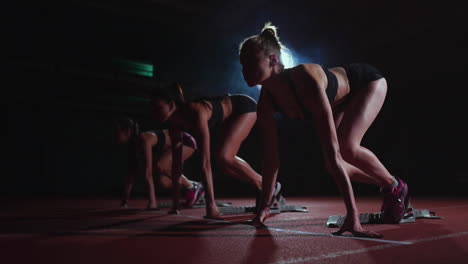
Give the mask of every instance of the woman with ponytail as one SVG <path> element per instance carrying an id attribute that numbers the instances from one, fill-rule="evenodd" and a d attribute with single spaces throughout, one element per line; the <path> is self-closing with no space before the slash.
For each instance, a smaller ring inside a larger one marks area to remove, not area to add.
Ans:
<path id="1" fill-rule="evenodd" d="M 141 166 L 143 167 L 148 188 L 148 201 L 147 210 L 158 210 L 156 200 L 154 183 L 153 178 L 153 171 L 159 175 L 159 182 L 161 186 L 167 189 L 172 189 L 174 185 L 171 177 L 172 163 L 172 144 L 167 130 L 155 130 L 140 132 L 138 123 L 129 117 L 118 117 L 115 122 L 116 139 L 119 144 L 127 144 L 129 161 L 128 166 L 129 170 L 126 179 L 124 191 L 124 197 L 121 204 L 122 207 L 127 207 L 135 176 Z M 195 202 L 203 196 L 204 192 L 204 186 L 199 182 L 191 181 L 182 175 L 179 179 L 179 184 L 182 185 L 182 191 L 185 195 L 185 207 L 192 207 Z M 183 132 L 180 144 L 183 151 L 182 158 L 184 162 L 187 159 L 193 154 L 197 147 L 196 142 L 192 136 L 187 133 Z"/>
<path id="2" fill-rule="evenodd" d="M 347 231 L 356 236 L 371 237 L 380 237 L 377 233 L 363 230 L 360 223 L 351 181 L 362 182 L 379 186 L 383 195 L 382 211 L 386 223 L 399 223 L 405 212 L 408 201 L 408 188 L 405 182 L 391 175 L 373 152 L 361 146 L 361 140 L 381 109 L 385 99 L 387 88 L 387 83 L 381 72 L 369 64 L 357 63 L 331 68 L 327 68 L 317 64 L 302 64 L 291 68 L 285 69 L 281 59 L 282 52 L 285 48 L 279 40 L 276 27 L 268 22 L 259 35 L 250 36 L 240 44 L 240 61 L 245 82 L 251 87 L 257 85 L 262 86 L 258 104 L 258 122 L 262 141 L 263 163 L 262 171 L 263 183 L 263 201 L 253 222 L 257 226 L 263 226 L 268 215 L 274 186 L 280 165 L 277 141 L 278 135 L 273 114 L 279 112 L 292 119 L 309 119 L 314 121 L 322 147 L 326 169 L 335 181 L 343 197 L 347 212 L 346 219 L 342 227 L 333 234 L 340 235 Z"/>
<path id="3" fill-rule="evenodd" d="M 237 156 L 241 144 L 248 136 L 256 121 L 256 102 L 251 98 L 245 95 L 230 95 L 202 98 L 189 102 L 184 101 L 182 87 L 177 83 L 171 83 L 154 90 L 152 97 L 153 113 L 156 120 L 166 125 L 169 129 L 170 136 L 173 142 L 179 142 L 181 137 L 181 131 L 188 131 L 196 138 L 201 156 L 202 167 L 206 188 L 205 198 L 206 202 L 206 218 L 220 219 L 221 216 L 214 200 L 214 192 L 211 159 L 211 146 L 214 145 L 214 156 L 219 167 L 223 173 L 248 183 L 260 194 L 262 184 L 260 175 L 255 172 L 248 163 Z M 180 161 L 180 150 L 174 148 L 173 153 L 174 168 L 173 172 L 174 178 L 180 175 L 181 165 L 176 161 Z M 216 144 L 212 142 L 215 135 L 217 137 Z"/>

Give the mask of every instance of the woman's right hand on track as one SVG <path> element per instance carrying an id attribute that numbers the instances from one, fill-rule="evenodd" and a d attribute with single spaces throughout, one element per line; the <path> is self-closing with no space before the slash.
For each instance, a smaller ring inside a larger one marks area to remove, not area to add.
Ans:
<path id="1" fill-rule="evenodd" d="M 265 208 L 265 209 L 260 210 L 254 218 L 251 223 L 254 227 L 259 228 L 265 228 L 267 227 L 264 223 L 269 214 L 269 209 Z"/>

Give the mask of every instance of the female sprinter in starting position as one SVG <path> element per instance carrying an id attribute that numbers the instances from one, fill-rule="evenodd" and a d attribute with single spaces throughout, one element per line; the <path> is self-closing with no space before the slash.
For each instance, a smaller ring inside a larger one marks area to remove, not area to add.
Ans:
<path id="1" fill-rule="evenodd" d="M 259 194 L 262 186 L 260 175 L 255 172 L 248 163 L 237 156 L 241 144 L 248 136 L 256 121 L 256 102 L 251 98 L 245 95 L 230 95 L 215 97 L 210 97 L 187 102 L 184 99 L 182 88 L 178 83 L 168 84 L 154 90 L 152 98 L 154 116 L 158 121 L 166 124 L 169 128 L 170 134 L 173 142 L 180 142 L 180 131 L 187 131 L 195 137 L 198 143 L 201 155 L 202 169 L 204 176 L 206 188 L 205 198 L 206 202 L 206 218 L 220 219 L 221 216 L 214 200 L 214 192 L 211 161 L 211 147 L 215 130 L 217 139 L 214 149 L 214 156 L 222 172 L 246 182 L 253 186 Z M 174 162 L 181 159 L 179 154 L 174 150 Z M 176 175 L 178 171 L 172 171 Z"/>
<path id="2" fill-rule="evenodd" d="M 262 88 L 258 104 L 258 120 L 261 138 L 263 139 L 263 202 L 253 222 L 254 226 L 263 226 L 268 214 L 274 185 L 279 168 L 278 136 L 273 113 L 280 112 L 292 119 L 309 119 L 315 122 L 322 147 L 327 170 L 334 179 L 343 197 L 347 211 L 345 223 L 335 234 L 340 235 L 348 230 L 353 236 L 373 237 L 381 237 L 378 233 L 362 230 L 353 192 L 351 180 L 380 186 L 384 197 L 382 211 L 386 223 L 399 223 L 405 212 L 408 201 L 408 188 L 405 182 L 392 176 L 372 152 L 361 145 L 361 140 L 379 112 L 384 102 L 387 90 L 387 82 L 381 73 L 371 65 L 358 63 L 328 69 L 318 64 L 302 64 L 286 70 L 281 59 L 282 46 L 277 35 L 277 29 L 268 22 L 259 35 L 250 36 L 240 44 L 240 61 L 244 78 L 249 87 L 261 84 Z"/>
<path id="3" fill-rule="evenodd" d="M 127 207 L 127 205 L 138 168 L 140 164 L 145 165 L 145 178 L 148 188 L 149 202 L 148 200 L 147 210 L 158 210 L 156 201 L 154 184 L 153 179 L 153 168 L 159 175 L 159 182 L 163 187 L 168 189 L 173 187 L 172 174 L 172 143 L 167 130 L 159 130 L 140 132 L 138 123 L 132 119 L 127 117 L 121 117 L 116 120 L 116 133 L 118 144 L 128 144 L 129 170 L 126 179 L 124 191 L 124 197 L 121 204 L 122 207 Z M 185 194 L 185 206 L 190 207 L 204 194 L 204 187 L 200 182 L 190 181 L 183 175 L 179 178 L 179 182 L 182 186 L 182 190 Z M 197 148 L 196 142 L 192 136 L 187 133 L 183 132 L 181 142 L 177 142 L 182 146 L 182 157 L 184 161 L 191 156 Z"/>

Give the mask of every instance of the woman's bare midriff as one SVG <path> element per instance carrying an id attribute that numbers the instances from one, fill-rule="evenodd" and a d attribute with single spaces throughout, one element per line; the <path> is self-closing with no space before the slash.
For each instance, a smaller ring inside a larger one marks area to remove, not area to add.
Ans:
<path id="1" fill-rule="evenodd" d="M 223 111 L 223 121 L 230 117 L 232 113 L 232 104 L 231 100 L 229 96 L 226 96 L 221 102 L 222 107 Z"/>
<path id="2" fill-rule="evenodd" d="M 338 86 L 337 93 L 333 102 L 332 103 L 332 107 L 338 105 L 345 100 L 350 91 L 349 82 L 346 73 L 345 69 L 342 67 L 333 67 L 335 68 L 331 68 L 328 70 L 335 74 L 336 77 L 338 82 Z"/>

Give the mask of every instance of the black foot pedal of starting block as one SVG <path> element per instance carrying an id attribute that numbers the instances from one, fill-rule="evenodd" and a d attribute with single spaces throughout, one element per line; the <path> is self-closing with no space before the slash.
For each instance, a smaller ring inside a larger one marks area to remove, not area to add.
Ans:
<path id="1" fill-rule="evenodd" d="M 232 205 L 232 203 L 230 202 L 220 201 L 216 201 L 216 205 L 219 207 L 231 207 Z M 192 208 L 203 208 L 207 205 L 206 204 L 203 200 L 202 202 L 198 202 L 193 205 Z"/>
<path id="2" fill-rule="evenodd" d="M 158 202 L 158 208 L 172 208 L 173 204 L 173 202 L 171 201 L 161 201 L 163 202 Z M 216 205 L 219 207 L 228 207 L 232 205 L 232 203 L 230 202 L 220 201 L 216 201 Z M 204 201 L 204 200 L 194 204 L 191 208 L 202 208 L 206 206 L 206 204 Z M 184 202 L 181 202 L 180 204 L 180 208 L 189 208 L 185 206 Z"/>
<path id="3" fill-rule="evenodd" d="M 227 207 L 219 208 L 220 213 L 224 215 L 232 215 L 251 214 L 255 214 L 255 211 L 256 207 L 254 206 L 240 206 L 236 207 L 234 206 L 230 206 L 232 207 Z M 270 211 L 271 214 L 276 214 L 286 212 L 308 212 L 307 208 L 303 206 L 293 205 L 283 205 L 285 206 L 280 206 L 275 208 L 271 208 Z"/>
<path id="4" fill-rule="evenodd" d="M 287 205 L 286 202 L 285 198 L 281 196 L 279 200 L 274 202 L 272 206 L 271 208 L 270 206 L 270 213 L 272 214 L 276 214 L 284 212 L 308 212 L 307 208 L 303 206 L 293 205 Z M 232 215 L 251 214 L 255 214 L 256 208 L 255 206 L 242 206 L 234 207 L 233 206 L 229 207 L 219 208 L 220 213 L 224 215 Z"/>

